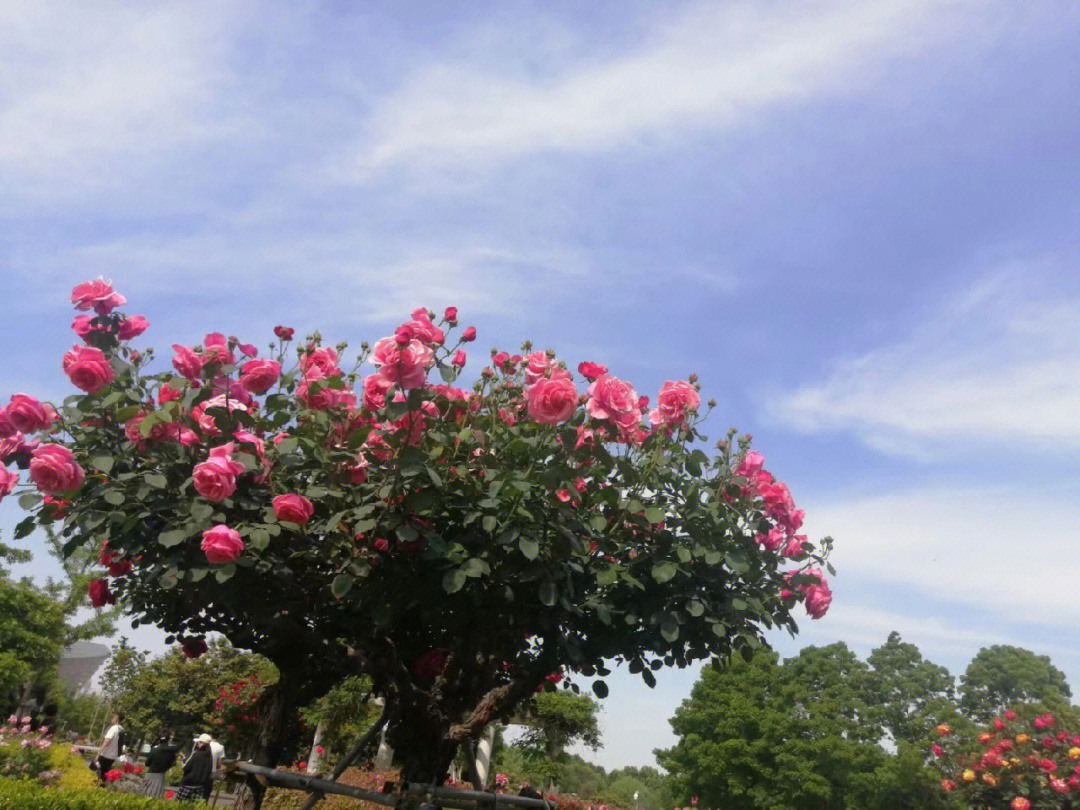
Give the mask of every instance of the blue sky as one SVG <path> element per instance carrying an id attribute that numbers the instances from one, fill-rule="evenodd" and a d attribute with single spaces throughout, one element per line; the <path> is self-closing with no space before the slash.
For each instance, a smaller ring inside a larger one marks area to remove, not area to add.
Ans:
<path id="1" fill-rule="evenodd" d="M 729 424 L 748 432 L 807 512 L 810 533 L 836 537 L 834 609 L 779 649 L 843 639 L 864 654 L 895 628 L 957 674 L 981 645 L 1013 642 L 1049 654 L 1080 688 L 1075 552 L 1080 535 L 1080 7 L 1071 2 L 760 1 L 712 3 L 146 3 L 112 4 L 6 3 L 0 6 L 0 287 L 4 303 L 0 394 L 23 390 L 58 399 L 68 392 L 58 359 L 72 341 L 67 292 L 78 281 L 104 274 L 153 322 L 142 342 L 163 348 L 216 329 L 262 343 L 276 322 L 356 343 L 383 335 L 416 305 L 454 306 L 480 330 L 479 350 L 531 338 L 569 360 L 598 359 L 645 391 L 695 370 L 720 405 L 710 427 L 718 437 Z M 694 672 L 665 675 L 655 691 L 620 675 L 604 708 L 605 747 L 594 759 L 608 766 L 651 763 L 651 749 L 671 742 L 666 719 L 689 690 Z M 11 527 L 18 508 L 0 505 L 0 526 Z"/>

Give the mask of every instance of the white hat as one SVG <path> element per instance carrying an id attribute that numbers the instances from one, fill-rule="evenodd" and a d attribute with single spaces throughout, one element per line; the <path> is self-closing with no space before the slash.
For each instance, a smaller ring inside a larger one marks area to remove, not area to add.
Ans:
<path id="1" fill-rule="evenodd" d="M 195 742 L 200 743 L 211 743 L 213 738 L 208 734 L 204 733 L 195 738 Z"/>

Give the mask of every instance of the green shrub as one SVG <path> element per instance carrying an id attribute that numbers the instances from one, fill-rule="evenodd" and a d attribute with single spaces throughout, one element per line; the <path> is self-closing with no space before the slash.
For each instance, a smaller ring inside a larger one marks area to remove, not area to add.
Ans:
<path id="1" fill-rule="evenodd" d="M 195 810 L 195 805 L 187 802 L 181 803 L 173 801 L 166 803 L 156 800 L 124 794 L 101 788 L 86 790 L 71 790 L 47 787 L 28 781 L 0 779 L 0 810 Z"/>

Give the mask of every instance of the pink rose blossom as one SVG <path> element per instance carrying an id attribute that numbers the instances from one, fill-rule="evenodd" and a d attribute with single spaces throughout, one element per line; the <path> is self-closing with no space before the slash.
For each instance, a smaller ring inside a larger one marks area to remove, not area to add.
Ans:
<path id="1" fill-rule="evenodd" d="M 595 419 L 610 421 L 625 430 L 639 422 L 640 414 L 637 405 L 638 396 L 631 384 L 604 373 L 589 386 L 586 408 L 589 415 Z"/>
<path id="2" fill-rule="evenodd" d="M 263 394 L 273 386 L 280 379 L 281 365 L 276 361 L 263 359 L 247 361 L 242 367 L 240 381 L 250 392 L 257 394 Z"/>
<path id="3" fill-rule="evenodd" d="M 477 332 L 474 326 L 470 326 L 463 330 L 461 337 L 461 342 L 471 342 L 475 340 L 477 335 Z"/>
<path id="4" fill-rule="evenodd" d="M 224 365 L 230 365 L 235 363 L 235 356 L 229 347 L 227 338 L 221 333 L 209 333 L 204 338 L 203 344 L 204 348 L 203 363 L 218 363 Z"/>
<path id="5" fill-rule="evenodd" d="M 422 386 L 425 381 L 427 370 L 433 358 L 432 350 L 414 338 L 406 346 L 401 346 L 392 338 L 382 338 L 374 344 L 371 361 L 379 370 L 379 374 L 388 381 L 397 383 L 406 390 Z"/>
<path id="6" fill-rule="evenodd" d="M 755 538 L 756 542 L 760 544 L 768 551 L 774 551 L 786 542 L 786 534 L 782 526 L 775 526 L 766 534 L 757 534 Z"/>
<path id="7" fill-rule="evenodd" d="M 295 330 L 292 328 L 278 325 L 273 328 L 273 334 L 283 341 L 290 341 L 293 337 Z"/>
<path id="8" fill-rule="evenodd" d="M 454 306 L 448 306 L 444 312 L 444 320 L 452 325 L 457 322 L 458 312 L 458 308 Z"/>
<path id="9" fill-rule="evenodd" d="M 461 368 L 465 366 L 466 364 L 467 355 L 465 351 L 458 349 L 455 352 L 452 358 L 451 363 L 454 367 Z"/>
<path id="10" fill-rule="evenodd" d="M 735 474 L 741 477 L 749 479 L 754 479 L 763 468 L 764 458 L 758 451 L 750 450 L 736 468 Z"/>
<path id="11" fill-rule="evenodd" d="M 313 514 L 314 508 L 310 500 L 303 496 L 296 494 L 283 494 L 274 498 L 272 503 L 275 516 L 278 520 L 303 525 L 309 521 Z"/>
<path id="12" fill-rule="evenodd" d="M 223 524 L 218 524 L 202 533 L 201 549 L 205 554 L 208 561 L 212 564 L 219 564 L 230 563 L 236 560 L 245 549 L 245 545 L 237 531 Z"/>
<path id="13" fill-rule="evenodd" d="M 365 456 L 360 454 L 354 462 L 348 467 L 349 479 L 350 483 L 359 485 L 365 483 L 368 478 L 368 471 L 369 463 Z"/>
<path id="14" fill-rule="evenodd" d="M 819 619 L 824 616 L 831 604 L 832 594 L 826 581 L 822 576 L 819 584 L 805 587 L 805 608 L 812 619 Z"/>
<path id="15" fill-rule="evenodd" d="M 92 324 L 93 316 L 85 315 L 76 315 L 72 323 L 72 328 L 80 338 L 86 341 L 89 335 L 96 332 L 103 332 L 106 330 L 101 326 L 96 326 Z"/>
<path id="16" fill-rule="evenodd" d="M 108 383 L 112 382 L 115 376 L 112 368 L 106 356 L 100 349 L 84 346 L 75 346 L 63 356 L 63 369 L 74 385 L 90 394 L 95 394 L 101 391 Z"/>
<path id="17" fill-rule="evenodd" d="M 657 408 L 650 413 L 650 420 L 653 425 L 660 425 L 679 426 L 684 424 L 689 413 L 697 410 L 700 403 L 700 396 L 693 386 L 685 381 L 666 381 L 662 386 L 657 398 Z"/>
<path id="18" fill-rule="evenodd" d="M 528 405 L 529 416 L 535 421 L 541 424 L 555 424 L 563 422 L 570 418 L 576 410 L 578 399 L 578 392 L 572 381 L 564 378 L 552 379 L 541 377 L 525 391 L 525 395 Z"/>
<path id="19" fill-rule="evenodd" d="M 142 334 L 150 326 L 150 322 L 142 315 L 134 315 L 126 318 L 120 322 L 118 333 L 119 340 L 129 340 Z"/>
<path id="20" fill-rule="evenodd" d="M 72 453 L 65 447 L 55 444 L 45 444 L 34 450 L 29 466 L 31 478 L 41 491 L 52 494 L 53 493 L 75 490 L 82 486 L 85 476 L 83 469 L 75 462 Z"/>
<path id="21" fill-rule="evenodd" d="M 110 282 L 105 281 L 99 277 L 99 279 L 78 284 L 72 289 L 71 300 L 77 310 L 84 311 L 92 309 L 99 315 L 109 314 L 113 309 L 127 303 L 127 299 L 115 292 Z"/>
<path id="22" fill-rule="evenodd" d="M 6 466 L 0 465 L 0 499 L 9 494 L 13 491 L 19 480 L 19 475 L 15 472 L 9 471 Z"/>
<path id="23" fill-rule="evenodd" d="M 309 409 L 323 411 L 338 407 L 354 408 L 356 403 L 355 394 L 350 390 L 343 388 L 323 387 L 313 392 L 312 388 L 313 384 L 326 378 L 317 366 L 312 366 L 297 389 L 296 395 Z"/>
<path id="24" fill-rule="evenodd" d="M 27 394 L 17 393 L 12 396 L 9 404 L 6 409 L 7 418 L 18 431 L 28 434 L 47 428 L 56 420 L 56 412 L 52 407 Z"/>
<path id="25" fill-rule="evenodd" d="M 584 361 L 578 364 L 578 371 L 584 377 L 591 382 L 603 375 L 608 373 L 608 369 L 606 365 Z"/>
<path id="26" fill-rule="evenodd" d="M 216 416 L 205 412 L 211 409 L 227 409 L 230 413 L 234 411 L 248 411 L 247 407 L 236 399 L 225 394 L 218 394 L 194 407 L 191 414 L 204 436 L 217 436 L 221 434 L 216 422 Z"/>
<path id="27" fill-rule="evenodd" d="M 372 412 L 381 411 L 386 405 L 386 396 L 393 383 L 378 374 L 373 374 L 365 378 L 363 382 L 362 404 L 365 409 Z"/>
<path id="28" fill-rule="evenodd" d="M 192 348 L 183 346 L 178 344 L 173 344 L 173 348 L 176 353 L 172 361 L 174 367 L 180 375 L 190 380 L 194 381 L 199 379 L 204 361 L 203 357 L 196 353 Z"/>
<path id="29" fill-rule="evenodd" d="M 793 558 L 801 556 L 804 552 L 804 545 L 807 541 L 807 535 L 792 535 L 787 541 L 783 551 L 783 557 Z"/>
<path id="30" fill-rule="evenodd" d="M 180 399 L 183 395 L 182 391 L 171 387 L 169 383 L 163 383 L 158 390 L 158 404 L 163 405 L 167 402 Z"/>
<path id="31" fill-rule="evenodd" d="M 193 485 L 198 494 L 212 501 L 219 502 L 229 497 L 235 492 L 238 475 L 244 472 L 245 468 L 242 463 L 232 460 L 233 442 L 211 449 L 208 460 L 196 465 L 192 473 Z"/>
<path id="32" fill-rule="evenodd" d="M 341 373 L 338 363 L 338 356 L 335 350 L 329 347 L 314 349 L 302 355 L 301 366 L 306 378 L 313 369 L 317 369 L 323 377 L 330 377 Z"/>
<path id="33" fill-rule="evenodd" d="M 412 320 L 399 326 L 395 332 L 396 338 L 405 338 L 402 342 L 405 346 L 414 339 L 427 346 L 440 345 L 445 341 L 444 331 L 433 324 L 427 311 L 421 308 L 412 313 Z"/>

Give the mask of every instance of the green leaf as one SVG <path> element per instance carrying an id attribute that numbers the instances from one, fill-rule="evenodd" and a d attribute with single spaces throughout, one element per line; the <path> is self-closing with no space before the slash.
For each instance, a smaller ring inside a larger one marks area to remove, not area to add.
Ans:
<path id="1" fill-rule="evenodd" d="M 597 680 L 592 683 L 592 689 L 598 698 L 603 699 L 607 697 L 609 693 L 608 687 L 604 681 Z"/>
<path id="2" fill-rule="evenodd" d="M 368 518 L 357 522 L 353 527 L 356 533 L 364 534 L 370 532 L 376 527 L 377 523 L 375 519 Z"/>
<path id="3" fill-rule="evenodd" d="M 591 516 L 589 522 L 592 529 L 596 532 L 601 532 L 607 527 L 607 521 L 604 515 L 598 513 Z"/>
<path id="4" fill-rule="evenodd" d="M 612 585 L 618 580 L 618 569 L 614 566 L 608 566 L 600 571 L 597 575 L 596 579 L 598 584 L 602 586 L 607 586 Z"/>
<path id="5" fill-rule="evenodd" d="M 677 568 L 675 564 L 669 561 L 665 561 L 654 565 L 651 572 L 654 579 L 659 583 L 663 583 L 672 579 L 677 572 Z"/>
<path id="6" fill-rule="evenodd" d="M 749 561 L 745 555 L 741 550 L 734 549 L 725 554 L 725 561 L 730 568 L 735 572 L 739 574 L 745 574 L 749 571 L 750 565 Z"/>
<path id="7" fill-rule="evenodd" d="M 331 584 L 331 591 L 334 597 L 339 599 L 346 595 L 353 585 L 354 579 L 350 574 L 339 574 L 333 580 Z"/>
<path id="8" fill-rule="evenodd" d="M 665 518 L 664 510 L 656 506 L 645 509 L 645 518 L 652 524 L 657 524 L 663 522 Z"/>
<path id="9" fill-rule="evenodd" d="M 218 583 L 223 583 L 229 580 L 236 573 L 236 566 L 232 562 L 224 565 L 220 568 L 214 571 L 214 576 Z"/>
<path id="10" fill-rule="evenodd" d="M 660 629 L 663 637 L 667 642 L 671 643 L 677 640 L 679 636 L 679 625 L 676 617 L 672 614 L 666 614 L 661 621 Z"/>
<path id="11" fill-rule="evenodd" d="M 445 591 L 449 594 L 455 593 L 463 587 L 467 578 L 465 572 L 460 569 L 452 569 L 444 574 L 442 583 Z"/>
<path id="12" fill-rule="evenodd" d="M 107 474 L 113 467 L 115 461 L 113 457 L 104 455 L 100 455 L 91 459 L 91 466 L 103 473 Z"/>
<path id="13" fill-rule="evenodd" d="M 746 611 L 748 605 L 746 601 L 740 598 L 736 598 L 732 600 L 731 605 L 734 610 L 740 612 Z"/>
<path id="14" fill-rule="evenodd" d="M 201 501 L 195 501 L 191 507 L 191 517 L 197 520 L 206 520 L 212 515 L 214 508 L 211 504 Z"/>
<path id="15" fill-rule="evenodd" d="M 689 615 L 695 618 L 700 617 L 705 611 L 704 605 L 699 600 L 692 600 L 687 603 L 686 608 Z"/>
<path id="16" fill-rule="evenodd" d="M 186 540 L 189 535 L 189 529 L 174 529 L 160 533 L 158 537 L 159 543 L 165 547 L 170 548 L 175 546 Z"/>
<path id="17" fill-rule="evenodd" d="M 530 560 L 534 560 L 538 557 L 539 551 L 539 544 L 534 540 L 523 536 L 519 541 L 519 547 L 523 555 Z"/>
<path id="18" fill-rule="evenodd" d="M 20 507 L 26 510 L 32 509 L 42 500 L 41 495 L 36 492 L 29 491 L 23 493 L 18 497 L 17 501 Z"/>
<path id="19" fill-rule="evenodd" d="M 14 539 L 18 540 L 30 534 L 33 530 L 35 526 L 35 520 L 34 516 L 29 516 L 20 522 L 16 527 L 14 533 Z"/>
<path id="20" fill-rule="evenodd" d="M 474 578 L 486 575 L 490 573 L 490 565 L 483 559 L 474 557 L 469 559 L 463 567 L 466 576 Z"/>
<path id="21" fill-rule="evenodd" d="M 649 688 L 655 688 L 656 684 L 656 680 L 651 670 L 647 669 L 643 669 L 641 673 L 641 678 Z"/>
<path id="22" fill-rule="evenodd" d="M 720 552 L 716 550 L 710 550 L 705 552 L 704 559 L 707 565 L 714 566 L 720 562 L 722 556 Z"/>
<path id="23" fill-rule="evenodd" d="M 680 547 L 677 551 L 677 555 L 679 559 L 682 563 L 686 564 L 691 562 L 692 556 L 690 550 L 684 547 Z"/>
<path id="24" fill-rule="evenodd" d="M 293 437 L 287 437 L 275 445 L 276 451 L 279 455 L 284 455 L 293 453 L 297 450 L 299 442 L 297 438 Z"/>
<path id="25" fill-rule="evenodd" d="M 209 573 L 209 569 L 205 568 L 196 568 L 188 571 L 187 575 L 189 580 L 193 582 L 199 582 Z"/>
<path id="26" fill-rule="evenodd" d="M 557 589 L 553 582 L 548 581 L 541 583 L 539 590 L 539 598 L 543 604 L 550 607 L 555 604 L 557 597 Z"/>
<path id="27" fill-rule="evenodd" d="M 159 577 L 159 583 L 163 589 L 173 589 L 178 583 L 180 578 L 177 569 L 173 568 L 170 568 Z"/>
<path id="28" fill-rule="evenodd" d="M 156 474 L 149 474 L 142 477 L 145 483 L 153 487 L 160 489 L 164 489 L 167 485 L 167 480 L 164 475 Z"/>
<path id="29" fill-rule="evenodd" d="M 487 515 L 482 518 L 482 526 L 484 531 L 490 534 L 495 531 L 497 524 L 496 516 Z"/>
<path id="30" fill-rule="evenodd" d="M 399 540 L 404 543 L 414 542 L 419 536 L 418 530 L 407 524 L 401 524 L 396 529 L 396 534 Z"/>
<path id="31" fill-rule="evenodd" d="M 105 491 L 102 497 L 108 503 L 115 506 L 118 506 L 124 503 L 125 499 L 123 492 L 114 489 L 110 489 Z"/>

